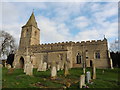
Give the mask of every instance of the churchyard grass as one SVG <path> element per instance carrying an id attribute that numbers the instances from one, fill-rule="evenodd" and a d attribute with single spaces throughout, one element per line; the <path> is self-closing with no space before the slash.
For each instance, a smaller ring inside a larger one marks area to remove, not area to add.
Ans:
<path id="1" fill-rule="evenodd" d="M 63 88 L 67 87 L 72 88 L 79 88 L 79 83 L 80 75 L 81 75 L 83 71 L 82 68 L 74 68 L 70 70 L 69 71 L 70 75 L 69 75 L 65 77 L 64 75 L 64 71 L 63 70 L 58 71 L 57 75 L 57 79 L 55 80 L 51 80 L 50 75 L 51 75 L 50 70 L 45 71 L 41 72 L 37 72 L 36 68 L 35 70 L 34 68 L 33 76 L 28 76 L 23 73 L 23 69 L 15 69 L 13 73 L 11 74 L 6 73 L 9 71 L 5 68 L 2 68 L 2 87 L 5 88 Z M 85 84 L 89 86 L 89 88 L 120 88 L 117 83 L 118 83 L 118 70 L 120 70 L 120 69 L 116 68 L 115 69 L 111 70 L 113 69 L 104 69 L 104 74 L 102 73 L 103 69 L 98 69 L 96 70 L 97 74 L 97 77 L 94 81 L 93 79 L 93 83 L 87 84 L 89 83 Z M 89 68 L 87 68 L 86 71 L 91 71 L 91 69 Z M 71 85 L 68 85 L 69 84 Z"/>

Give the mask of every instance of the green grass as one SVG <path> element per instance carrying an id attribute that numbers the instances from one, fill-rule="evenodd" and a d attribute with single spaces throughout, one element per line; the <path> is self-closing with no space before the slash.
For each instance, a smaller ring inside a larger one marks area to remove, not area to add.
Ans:
<path id="1" fill-rule="evenodd" d="M 71 83 L 71 86 L 68 88 L 79 88 L 79 78 L 82 73 L 82 69 L 80 68 L 74 68 L 69 70 L 70 73 L 71 74 L 66 77 L 64 77 L 64 71 L 59 71 L 57 74 L 57 79 L 55 80 L 51 80 L 50 77 L 50 70 L 49 70 L 45 72 L 37 72 L 36 68 L 35 70 L 34 68 L 33 76 L 28 76 L 23 73 L 23 69 L 15 69 L 13 73 L 12 74 L 8 74 L 8 70 L 6 68 L 2 68 L 2 87 L 5 88 L 63 88 L 64 85 L 65 87 L 67 82 Z M 120 70 L 120 69 L 116 68 L 112 70 L 110 69 L 105 69 L 105 73 L 103 75 L 102 70 L 104 69 L 98 69 L 96 70 L 97 74 L 97 77 L 94 81 L 93 79 L 93 84 L 88 84 L 87 82 L 87 85 L 91 88 L 119 88 L 120 86 L 117 84 L 118 80 L 118 70 Z M 89 68 L 87 68 L 86 71 L 91 71 L 91 69 Z M 39 81 L 39 85 L 38 83 Z"/>

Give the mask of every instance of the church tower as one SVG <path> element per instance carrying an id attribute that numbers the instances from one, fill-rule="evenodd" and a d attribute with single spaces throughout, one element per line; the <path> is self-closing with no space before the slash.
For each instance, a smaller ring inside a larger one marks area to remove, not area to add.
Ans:
<path id="1" fill-rule="evenodd" d="M 26 48 L 24 47 L 29 47 L 31 45 L 38 45 L 40 42 L 40 30 L 37 25 L 37 23 L 35 19 L 35 18 L 33 11 L 28 21 L 22 28 L 20 41 L 19 45 L 19 49 Z"/>

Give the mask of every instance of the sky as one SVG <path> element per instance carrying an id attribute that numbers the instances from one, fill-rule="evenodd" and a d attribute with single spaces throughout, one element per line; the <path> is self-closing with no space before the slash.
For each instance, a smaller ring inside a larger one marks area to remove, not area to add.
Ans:
<path id="1" fill-rule="evenodd" d="M 34 8 L 34 13 L 37 23 L 38 26 L 40 30 L 40 43 L 50 43 L 61 42 L 72 41 L 76 42 L 79 41 L 98 40 L 103 40 L 104 36 L 104 34 L 107 39 L 110 47 L 110 43 L 111 43 L 118 38 L 118 2 L 2 2 L 1 4 L 0 2 L 0 6 L 2 6 L 2 9 L 0 9 L 0 13 L 2 13 L 0 17 L 0 21 L 2 20 L 1 24 L 0 25 L 1 30 L 3 30 L 9 33 L 14 36 L 15 39 L 17 44 L 19 44 L 19 41 L 21 33 L 21 27 L 25 25 L 27 22 Z"/>

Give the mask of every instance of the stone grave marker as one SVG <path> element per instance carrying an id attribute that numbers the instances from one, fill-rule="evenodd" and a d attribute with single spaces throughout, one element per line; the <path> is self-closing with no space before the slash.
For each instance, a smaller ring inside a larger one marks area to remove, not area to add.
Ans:
<path id="1" fill-rule="evenodd" d="M 26 75 L 28 75 L 32 76 L 33 74 L 33 65 L 30 61 L 27 65 L 26 71 Z"/>
<path id="2" fill-rule="evenodd" d="M 57 75 L 57 71 L 55 66 L 52 66 L 51 71 L 51 77 L 52 79 L 56 79 Z"/>
<path id="3" fill-rule="evenodd" d="M 64 72 L 65 78 L 69 73 L 68 66 L 67 62 L 65 62 L 64 67 Z"/>
<path id="4" fill-rule="evenodd" d="M 87 71 L 86 74 L 86 79 L 87 83 L 89 83 L 91 79 L 91 76 L 90 71 Z"/>
<path id="5" fill-rule="evenodd" d="M 60 65 L 58 63 L 57 67 L 57 71 L 61 70 L 60 69 Z"/>
<path id="6" fill-rule="evenodd" d="M 42 71 L 42 65 L 43 67 L 42 59 L 38 67 L 37 71 Z"/>
<path id="7" fill-rule="evenodd" d="M 96 68 L 94 64 L 93 63 L 92 72 L 92 79 L 96 79 Z"/>
<path id="8" fill-rule="evenodd" d="M 85 84 L 85 75 L 81 75 L 80 77 L 80 81 L 79 86 L 81 89 Z"/>
<path id="9" fill-rule="evenodd" d="M 48 63 L 44 62 L 42 67 L 42 71 L 46 71 L 47 67 L 47 64 Z"/>

